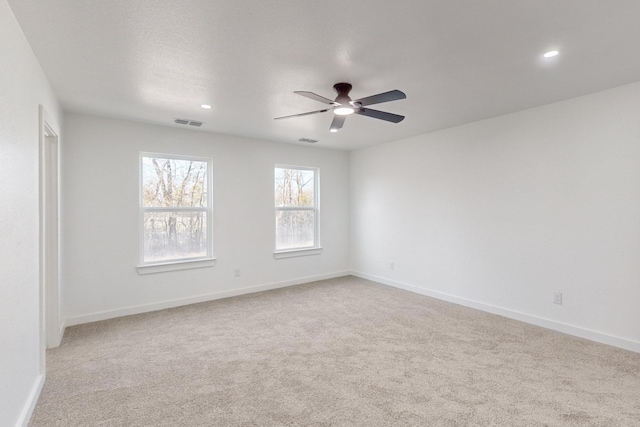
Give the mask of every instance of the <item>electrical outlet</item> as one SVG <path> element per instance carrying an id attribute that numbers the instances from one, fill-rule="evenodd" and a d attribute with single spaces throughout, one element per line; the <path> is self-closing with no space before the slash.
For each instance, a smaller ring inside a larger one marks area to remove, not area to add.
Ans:
<path id="1" fill-rule="evenodd" d="M 562 293 L 560 292 L 554 292 L 553 295 L 553 303 L 555 304 L 562 305 Z"/>
<path id="2" fill-rule="evenodd" d="M 389 265 L 390 270 L 394 270 L 395 268 L 395 264 L 392 260 Z"/>
<path id="3" fill-rule="evenodd" d="M 236 268 L 234 271 L 234 277 L 239 277 L 241 276 L 241 272 L 239 268 Z"/>

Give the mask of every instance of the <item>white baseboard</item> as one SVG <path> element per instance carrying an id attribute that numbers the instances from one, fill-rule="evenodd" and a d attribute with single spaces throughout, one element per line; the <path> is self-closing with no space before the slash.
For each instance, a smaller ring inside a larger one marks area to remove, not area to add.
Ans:
<path id="1" fill-rule="evenodd" d="M 358 277 L 430 297 L 487 312 L 571 335 L 597 342 L 640 353 L 640 342 L 638 342 L 615 336 L 552 320 L 507 309 L 468 299 L 419 287 L 414 285 L 392 280 L 382 277 L 355 271 L 351 271 L 352 275 Z"/>
<path id="2" fill-rule="evenodd" d="M 242 295 L 254 293 L 291 286 L 322 280 L 330 279 L 345 276 L 351 273 L 347 271 L 338 272 L 301 278 L 292 280 L 259 285 L 185 298 L 142 305 L 72 317 L 66 318 L 66 326 L 70 326 L 115 318 L 130 315 L 138 314 L 170 308 Z"/>
<path id="3" fill-rule="evenodd" d="M 45 375 L 41 374 L 42 375 L 38 375 L 26 402 L 16 424 L 16 427 L 27 427 L 38 400 L 44 384 L 45 380 Z"/>

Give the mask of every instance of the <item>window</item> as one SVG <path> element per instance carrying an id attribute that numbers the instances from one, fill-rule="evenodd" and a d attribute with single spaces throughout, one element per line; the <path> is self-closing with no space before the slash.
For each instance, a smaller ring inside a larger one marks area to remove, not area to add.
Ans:
<path id="1" fill-rule="evenodd" d="M 148 153 L 140 153 L 141 178 L 140 193 L 141 241 L 141 266 L 148 265 L 212 259 L 212 203 L 210 191 L 211 185 L 211 161 L 207 159 Z"/>
<path id="2" fill-rule="evenodd" d="M 318 180 L 318 169 L 313 168 L 276 165 L 275 170 L 275 193 L 276 253 L 306 250 L 311 249 L 319 249 L 319 237 Z"/>

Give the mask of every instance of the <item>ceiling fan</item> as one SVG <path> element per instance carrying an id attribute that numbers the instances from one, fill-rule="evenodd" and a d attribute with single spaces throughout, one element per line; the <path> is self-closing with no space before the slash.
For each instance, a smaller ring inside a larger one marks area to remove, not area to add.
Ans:
<path id="1" fill-rule="evenodd" d="M 330 107 L 320 110 L 275 118 L 275 120 L 310 115 L 331 111 L 335 114 L 330 127 L 330 132 L 337 132 L 344 124 L 347 115 L 356 114 L 396 123 L 401 122 L 405 117 L 401 115 L 394 114 L 364 107 L 370 105 L 398 100 L 407 98 L 403 91 L 394 90 L 359 99 L 353 100 L 348 95 L 352 88 L 352 85 L 348 83 L 337 83 L 333 87 L 337 94 L 338 94 L 334 101 L 311 92 L 303 91 L 295 91 L 295 93 L 314 100 L 330 105 Z"/>

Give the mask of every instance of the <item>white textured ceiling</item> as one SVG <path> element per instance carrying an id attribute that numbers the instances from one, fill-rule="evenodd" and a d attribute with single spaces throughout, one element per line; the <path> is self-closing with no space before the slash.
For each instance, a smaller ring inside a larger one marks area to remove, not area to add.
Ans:
<path id="1" fill-rule="evenodd" d="M 334 0 L 8 0 L 66 111 L 89 113 L 173 126 L 174 117 L 205 121 L 202 131 L 295 143 L 300 138 L 318 139 L 318 146 L 353 149 L 416 135 L 565 99 L 640 80 L 640 0 L 632 0 Z M 274 121 L 275 117 L 321 109 L 324 105 L 293 93 L 306 90 L 334 99 L 333 83 L 350 82 L 354 99 L 394 89 L 405 91 L 407 99 L 373 106 L 380 110 L 405 115 L 405 121 L 395 124 L 360 116 L 349 116 L 342 131 L 330 134 L 331 113 Z M 554 59 L 543 61 L 540 55 L 554 47 L 562 53 Z M 214 106 L 210 111 L 199 108 L 202 102 Z"/>

